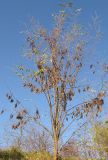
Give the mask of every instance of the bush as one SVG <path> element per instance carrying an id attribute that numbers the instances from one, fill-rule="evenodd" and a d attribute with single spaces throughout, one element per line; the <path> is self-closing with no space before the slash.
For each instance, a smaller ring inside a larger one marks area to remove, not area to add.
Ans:
<path id="1" fill-rule="evenodd" d="M 24 160 L 24 155 L 23 154 L 19 149 L 15 148 L 12 148 L 8 150 L 4 150 L 2 151 L 1 149 L 0 154 L 0 159 L 5 160 L 22 160 L 23 159 Z"/>
<path id="2" fill-rule="evenodd" d="M 16 148 L 10 148 L 12 149 L 5 150 L 1 150 L 0 153 L 0 160 L 53 160 L 53 156 L 52 156 L 47 152 L 23 152 Z M 59 157 L 59 160 L 78 160 L 78 158 L 74 157 L 67 158 L 63 158 Z"/>
<path id="3" fill-rule="evenodd" d="M 25 156 L 26 160 L 52 160 L 53 159 L 51 155 L 49 153 L 45 152 L 32 152 L 30 153 L 25 153 Z"/>
<path id="4" fill-rule="evenodd" d="M 63 158 L 63 160 L 79 160 L 79 158 L 75 157 L 66 157 L 68 158 Z"/>

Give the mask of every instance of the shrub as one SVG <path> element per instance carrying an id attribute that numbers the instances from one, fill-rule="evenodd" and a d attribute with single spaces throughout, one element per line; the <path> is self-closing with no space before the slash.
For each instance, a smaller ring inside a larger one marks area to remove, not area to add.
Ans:
<path id="1" fill-rule="evenodd" d="M 19 160 L 23 159 L 24 160 L 24 155 L 23 154 L 19 149 L 15 148 L 10 148 L 12 149 L 5 150 L 1 150 L 0 153 L 0 159 L 5 160 Z"/>
<path id="2" fill-rule="evenodd" d="M 25 157 L 26 159 L 27 160 L 52 160 L 52 158 L 50 154 L 46 152 L 32 152 L 30 153 L 26 153 Z"/>

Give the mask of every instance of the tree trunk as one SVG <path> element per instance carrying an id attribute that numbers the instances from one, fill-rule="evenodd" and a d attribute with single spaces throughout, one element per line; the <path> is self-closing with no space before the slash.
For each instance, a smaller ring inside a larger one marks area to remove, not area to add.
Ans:
<path id="1" fill-rule="evenodd" d="M 59 160 L 58 145 L 58 139 L 55 135 L 54 142 L 54 160 Z"/>

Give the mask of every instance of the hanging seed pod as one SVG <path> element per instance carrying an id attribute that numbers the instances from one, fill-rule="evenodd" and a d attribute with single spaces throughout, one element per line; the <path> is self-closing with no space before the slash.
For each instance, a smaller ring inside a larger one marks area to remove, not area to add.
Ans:
<path id="1" fill-rule="evenodd" d="M 9 96 L 7 92 L 6 96 L 8 99 Z"/>
<path id="2" fill-rule="evenodd" d="M 14 107 L 17 108 L 17 105 L 19 104 L 15 103 Z"/>
<path id="3" fill-rule="evenodd" d="M 66 117 L 66 121 L 68 121 L 68 117 Z"/>
<path id="4" fill-rule="evenodd" d="M 78 89 L 78 93 L 82 92 L 80 91 L 82 90 Z"/>
<path id="5" fill-rule="evenodd" d="M 13 118 L 13 114 L 11 114 L 10 117 L 11 120 Z"/>
<path id="6" fill-rule="evenodd" d="M 73 119 L 74 118 L 72 114 L 71 118 Z"/>
<path id="7" fill-rule="evenodd" d="M 17 126 L 16 125 L 12 125 L 12 129 L 17 129 Z"/>
<path id="8" fill-rule="evenodd" d="M 27 121 L 23 120 L 21 120 L 20 123 L 21 126 L 23 126 L 27 124 Z"/>
<path id="9" fill-rule="evenodd" d="M 32 88 L 31 86 L 31 92 L 35 91 L 34 90 L 33 86 Z"/>
<path id="10" fill-rule="evenodd" d="M 12 103 L 15 101 L 12 99 L 9 101 Z"/>
<path id="11" fill-rule="evenodd" d="M 100 112 L 102 111 L 102 106 L 98 105 L 97 106 L 97 111 Z"/>
<path id="12" fill-rule="evenodd" d="M 84 88 L 83 91 L 84 92 L 87 90 Z"/>
<path id="13" fill-rule="evenodd" d="M 11 100 L 12 99 L 12 95 L 9 95 L 7 92 L 6 97 L 9 99 L 7 100 Z"/>
<path id="14" fill-rule="evenodd" d="M 87 92 L 90 88 L 88 85 L 86 88 Z"/>
<path id="15" fill-rule="evenodd" d="M 74 97 L 74 94 L 72 90 L 71 89 L 68 93 L 68 97 L 71 102 L 73 95 Z"/>
<path id="16" fill-rule="evenodd" d="M 102 98 L 105 96 L 105 92 L 100 92 L 97 97 L 101 99 Z"/>
<path id="17" fill-rule="evenodd" d="M 94 68 L 93 67 L 92 63 L 90 66 L 90 69 Z"/>
<path id="18" fill-rule="evenodd" d="M 98 98 L 94 98 L 96 99 L 93 99 L 93 104 L 96 105 L 98 100 Z"/>
<path id="19" fill-rule="evenodd" d="M 8 97 L 9 101 L 12 97 L 10 94 Z"/>
<path id="20" fill-rule="evenodd" d="M 13 125 L 12 124 L 12 129 L 16 129 L 20 126 L 20 122 L 17 123 L 19 124 Z"/>
<path id="21" fill-rule="evenodd" d="M 32 38 L 28 36 L 27 38 L 27 42 L 29 42 L 31 39 Z"/>
<path id="22" fill-rule="evenodd" d="M 97 104 L 99 105 L 103 105 L 104 104 L 104 100 L 102 99 L 98 99 Z"/>
<path id="23" fill-rule="evenodd" d="M 36 111 L 36 119 L 39 119 L 40 117 L 40 115 L 38 109 Z"/>
<path id="24" fill-rule="evenodd" d="M 22 120 L 23 118 L 23 116 L 19 113 L 16 118 L 17 119 Z"/>
<path id="25" fill-rule="evenodd" d="M 17 127 L 17 129 L 20 125 L 20 122 L 18 122 Z"/>
<path id="26" fill-rule="evenodd" d="M 22 116 L 23 115 L 27 114 L 27 110 L 25 109 L 24 108 L 21 112 Z"/>
<path id="27" fill-rule="evenodd" d="M 4 112 L 4 111 L 3 109 L 0 113 L 1 116 Z"/>
<path id="28" fill-rule="evenodd" d="M 81 112 L 80 118 L 82 119 L 83 117 L 83 113 Z"/>

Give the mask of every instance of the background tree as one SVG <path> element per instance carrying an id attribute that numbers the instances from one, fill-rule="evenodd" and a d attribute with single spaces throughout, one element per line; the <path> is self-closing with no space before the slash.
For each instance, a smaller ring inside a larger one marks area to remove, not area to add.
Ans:
<path id="1" fill-rule="evenodd" d="M 47 132 L 43 131 L 39 132 L 38 130 L 37 132 L 35 128 L 33 128 L 25 135 L 27 136 L 23 136 L 23 142 L 22 149 L 25 149 L 25 151 L 34 152 L 32 151 L 37 152 L 47 152 L 51 153 L 52 151 L 53 146 L 52 144 L 52 140 L 48 134 Z"/>
<path id="2" fill-rule="evenodd" d="M 60 155 L 64 158 L 68 157 L 69 159 L 69 157 L 77 159 L 80 159 L 78 158 L 82 156 L 79 156 L 80 152 L 79 154 L 79 150 L 78 146 L 77 141 L 73 139 L 74 140 L 70 139 L 67 144 L 63 146 L 60 152 Z"/>
<path id="3" fill-rule="evenodd" d="M 54 28 L 49 32 L 45 31 L 47 30 L 41 26 L 33 27 L 33 30 L 26 30 L 26 39 L 29 46 L 26 56 L 32 61 L 31 69 L 29 66 L 28 68 L 23 65 L 18 66 L 18 70 L 17 74 L 20 76 L 23 81 L 24 87 L 29 88 L 32 92 L 36 94 L 40 94 L 44 95 L 48 103 L 48 107 L 50 114 L 50 120 L 52 129 L 48 128 L 41 120 L 41 115 L 38 107 L 34 115 L 30 115 L 27 110 L 23 109 L 19 111 L 16 117 L 18 121 L 18 124 L 13 125 L 13 129 L 16 129 L 23 125 L 25 125 L 29 120 L 33 120 L 40 126 L 50 134 L 53 140 L 54 144 L 54 160 L 58 160 L 60 147 L 60 140 L 63 136 L 66 131 L 72 126 L 73 122 L 78 120 L 82 123 L 85 123 L 86 118 L 89 114 L 98 115 L 102 111 L 102 107 L 104 103 L 103 97 L 106 95 L 102 88 L 94 97 L 87 99 L 82 101 L 75 105 L 74 104 L 74 98 L 78 99 L 78 94 L 82 94 L 83 96 L 87 95 L 87 91 L 90 93 L 91 86 L 87 84 L 81 85 L 79 77 L 84 75 L 81 74 L 82 69 L 84 69 L 85 57 L 88 53 L 89 48 L 90 50 L 89 41 L 93 38 L 89 35 L 95 32 L 89 33 L 89 30 L 83 26 L 70 19 L 71 16 L 76 16 L 81 11 L 76 8 L 69 18 L 68 14 L 63 10 L 57 14 L 53 15 L 55 22 Z M 8 94 L 7 97 L 11 103 L 15 103 L 13 96 Z M 95 75 L 95 69 L 93 64 L 90 64 L 89 68 L 90 72 L 92 71 Z M 99 35 L 98 30 L 95 30 L 97 36 Z M 15 105 L 19 105 L 16 102 Z"/>
<path id="4" fill-rule="evenodd" d="M 100 123 L 99 125 L 99 122 L 96 126 L 95 124 L 94 133 L 94 138 L 95 146 L 95 150 L 97 150 L 100 156 L 100 157 L 104 157 L 106 160 L 108 156 L 108 128 L 107 121 L 104 123 Z"/>

